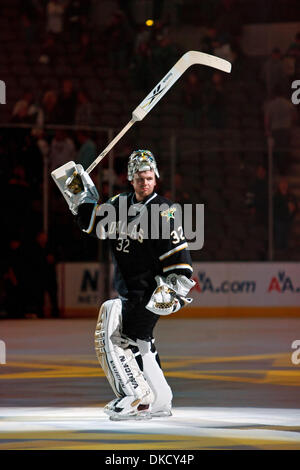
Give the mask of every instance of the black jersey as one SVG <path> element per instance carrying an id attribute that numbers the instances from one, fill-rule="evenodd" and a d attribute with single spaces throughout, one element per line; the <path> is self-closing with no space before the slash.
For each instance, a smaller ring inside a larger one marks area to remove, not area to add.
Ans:
<path id="1" fill-rule="evenodd" d="M 115 266 L 115 286 L 120 295 L 129 298 L 137 297 L 141 298 L 150 297 L 156 286 L 155 276 L 160 275 L 165 277 L 171 273 L 182 274 L 190 278 L 193 271 L 188 245 L 184 236 L 182 226 L 175 225 L 175 216 L 176 206 L 170 201 L 154 192 L 139 204 L 136 200 L 134 192 L 120 194 L 111 198 L 103 205 L 83 204 L 79 206 L 77 220 L 81 229 L 92 235 L 109 239 Z M 110 212 L 103 209 L 108 205 L 112 205 Z M 123 215 L 127 212 L 125 221 Z"/>

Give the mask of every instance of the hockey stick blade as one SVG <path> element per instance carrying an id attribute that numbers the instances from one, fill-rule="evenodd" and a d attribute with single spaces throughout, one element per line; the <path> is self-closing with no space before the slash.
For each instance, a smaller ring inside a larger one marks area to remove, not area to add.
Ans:
<path id="1" fill-rule="evenodd" d="M 189 67 L 195 64 L 204 65 L 229 73 L 231 72 L 231 63 L 221 58 L 197 51 L 189 51 L 183 55 L 161 81 L 155 87 L 132 113 L 132 119 L 135 121 L 141 121 L 157 103 Z"/>
<path id="2" fill-rule="evenodd" d="M 225 72 L 230 73 L 231 69 L 231 63 L 221 58 L 197 51 L 189 51 L 183 55 L 163 78 L 146 97 L 132 113 L 132 118 L 113 140 L 109 144 L 86 170 L 89 174 L 131 127 L 136 121 L 141 121 L 151 110 L 173 85 L 189 67 L 196 64 L 208 66 Z"/>

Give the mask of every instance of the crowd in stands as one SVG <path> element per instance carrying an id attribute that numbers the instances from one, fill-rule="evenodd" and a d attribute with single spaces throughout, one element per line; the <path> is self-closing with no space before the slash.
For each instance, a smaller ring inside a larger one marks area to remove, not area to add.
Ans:
<path id="1" fill-rule="evenodd" d="M 128 105 L 135 107 L 181 56 L 183 50 L 172 34 L 172 24 L 178 27 L 181 22 L 182 2 L 177 2 L 172 19 L 161 15 L 163 2 L 153 2 L 158 18 L 152 27 L 137 23 L 126 1 L 119 1 L 119 7 L 101 28 L 92 24 L 94 2 L 90 0 L 29 0 L 21 3 L 18 18 L 21 37 L 28 62 L 23 63 L 24 69 L 37 70 L 37 86 L 30 79 L 10 106 L 9 120 L 11 127 L 0 135 L 1 178 L 5 181 L 5 204 L 4 231 L 6 238 L 3 248 L 5 259 L 1 274 L 1 304 L 9 316 L 23 316 L 33 312 L 39 317 L 44 316 L 44 294 L 48 293 L 53 317 L 58 315 L 55 263 L 62 260 L 95 259 L 97 245 L 78 238 L 77 250 L 69 248 L 69 239 L 74 230 L 72 218 L 66 223 L 64 202 L 49 177 L 49 234 L 43 232 L 43 174 L 45 162 L 48 173 L 68 161 L 73 160 L 87 168 L 107 142 L 107 133 L 102 133 L 95 127 L 102 126 L 118 129 L 129 120 L 131 110 Z M 260 153 L 264 156 L 258 161 L 253 154 L 238 161 L 225 161 L 224 165 L 229 165 L 229 180 L 249 160 L 251 169 L 246 179 L 249 188 L 239 187 L 247 196 L 244 209 L 251 224 L 266 231 L 268 223 L 268 172 L 266 156 L 268 139 L 272 142 L 274 158 L 274 173 L 278 181 L 273 195 L 275 248 L 284 254 L 288 251 L 292 225 L 298 210 L 298 203 L 288 183 L 291 162 L 291 129 L 299 123 L 295 107 L 291 104 L 288 86 L 293 79 L 299 78 L 300 62 L 300 32 L 285 52 L 276 47 L 255 75 L 264 101 L 255 111 L 255 133 L 262 132 L 265 139 L 265 146 Z M 213 135 L 226 135 L 226 131 L 241 125 L 244 107 L 250 105 L 251 99 L 241 85 L 249 66 L 240 44 L 242 33 L 242 16 L 234 0 L 217 0 L 213 2 L 200 2 L 203 33 L 198 50 L 225 58 L 233 63 L 233 72 L 231 77 L 208 68 L 194 68 L 185 74 L 175 100 L 170 91 L 169 112 L 164 121 L 178 130 L 183 128 L 192 133 L 205 129 L 213 131 Z M 92 176 L 97 184 L 101 179 L 101 194 L 103 198 L 128 188 L 126 177 L 126 161 L 136 143 L 133 135 L 131 145 L 126 141 L 115 156 L 113 174 L 109 172 L 107 159 L 101 166 L 101 174 L 95 171 Z M 212 173 L 203 178 L 203 202 L 195 196 L 186 178 L 185 153 L 188 149 L 181 147 L 182 168 L 176 170 L 174 186 L 176 198 L 180 203 L 205 202 L 210 209 L 210 201 L 205 195 L 217 185 L 216 168 L 212 165 Z M 30 272 L 37 273 L 32 281 L 40 289 L 33 289 L 26 274 L 32 251 L 36 256 Z M 160 190 L 167 197 L 172 198 L 171 184 L 163 177 Z M 159 142 L 157 158 L 166 174 L 169 170 L 163 158 L 163 143 Z M 159 134 L 153 141 L 164 140 L 158 124 L 152 131 Z M 267 260 L 267 241 L 261 252 L 259 260 Z M 222 162 L 226 155 L 226 148 L 218 150 Z M 212 256 L 217 252 L 211 248 L 209 260 L 223 260 Z M 205 150 L 200 157 L 205 172 Z M 235 109 L 239 92 L 239 111 Z M 23 304 L 18 302 L 21 297 L 27 298 Z M 213 163 L 214 151 L 208 156 Z M 122 103 L 128 97 L 125 111 Z M 224 207 L 224 201 L 219 201 L 220 207 Z"/>

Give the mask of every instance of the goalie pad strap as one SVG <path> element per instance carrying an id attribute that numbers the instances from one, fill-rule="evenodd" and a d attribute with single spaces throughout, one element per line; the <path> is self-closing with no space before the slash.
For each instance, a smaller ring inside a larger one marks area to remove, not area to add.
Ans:
<path id="1" fill-rule="evenodd" d="M 117 397 L 132 396 L 133 398 L 132 405 L 134 406 L 141 401 L 144 404 L 151 404 L 154 399 L 153 392 L 144 377 L 142 370 L 139 366 L 135 356 L 139 354 L 138 345 L 132 341 L 121 336 L 122 322 L 122 304 L 120 299 L 115 299 L 107 301 L 101 306 L 97 323 L 95 334 L 95 348 L 98 359 Z"/>

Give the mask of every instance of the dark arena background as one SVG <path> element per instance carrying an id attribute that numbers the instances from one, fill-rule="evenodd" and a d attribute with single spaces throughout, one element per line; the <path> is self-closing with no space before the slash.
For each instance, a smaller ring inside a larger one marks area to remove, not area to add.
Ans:
<path id="1" fill-rule="evenodd" d="M 192 456 L 203 450 L 300 450 L 300 28 L 299 2 L 295 0 L 114 0 L 0 0 L 0 141 L 1 211 L 0 334 L 0 450 L 101 450 L 108 459 L 135 455 L 134 451 L 152 451 L 153 455 Z M 194 303 L 171 315 L 161 318 L 154 331 L 165 376 L 173 391 L 173 416 L 145 421 L 110 422 L 102 407 L 114 396 L 94 351 L 94 332 L 100 304 L 116 295 L 112 279 L 112 262 L 106 241 L 90 238 L 79 229 L 50 172 L 72 159 L 86 169 L 130 119 L 132 112 L 186 51 L 199 51 L 226 59 L 232 64 L 231 74 L 196 64 L 187 70 L 142 121 L 134 125 L 90 174 L 103 201 L 130 188 L 127 179 L 127 159 L 134 149 L 150 149 L 156 158 L 161 176 L 156 191 L 179 204 L 204 204 L 204 218 L 192 220 L 204 236 L 204 246 L 191 250 L 195 286 L 190 293 Z"/>

